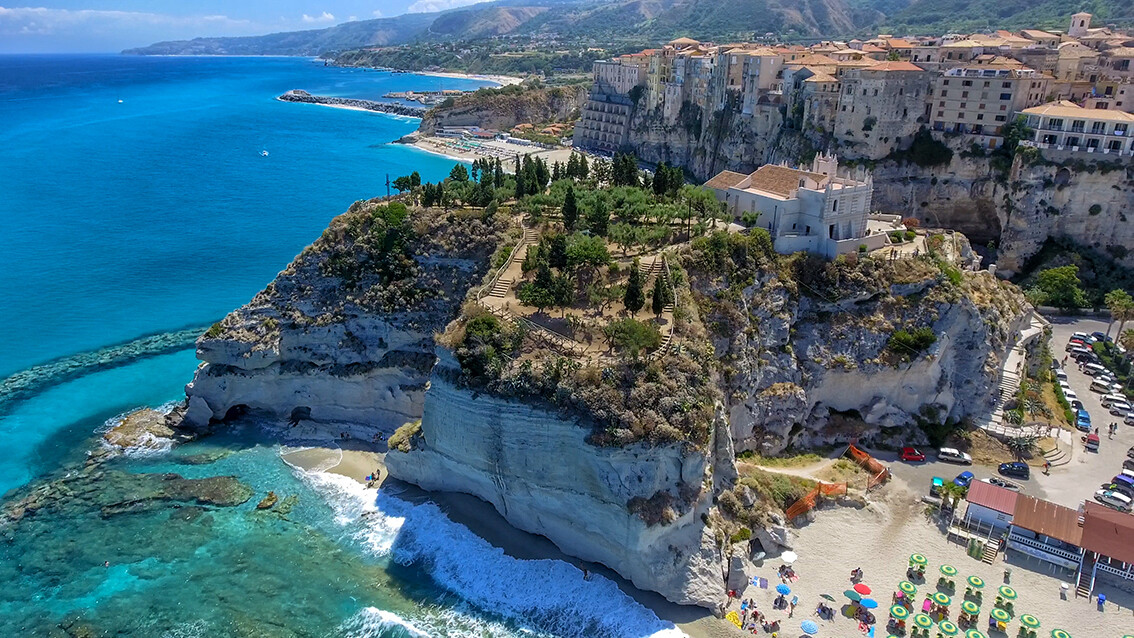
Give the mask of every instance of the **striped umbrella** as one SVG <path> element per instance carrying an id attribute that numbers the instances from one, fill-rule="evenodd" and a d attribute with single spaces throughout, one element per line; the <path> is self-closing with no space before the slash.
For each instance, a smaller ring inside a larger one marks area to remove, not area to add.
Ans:
<path id="1" fill-rule="evenodd" d="M 1070 634 L 1064 630 L 1060 629 L 1054 629 L 1051 634 L 1052 638 L 1071 638 Z"/>
<path id="2" fill-rule="evenodd" d="M 912 554 L 909 560 L 911 564 L 920 565 L 927 565 L 927 559 L 924 555 L 920 554 Z"/>
<path id="3" fill-rule="evenodd" d="M 983 588 L 985 584 L 983 580 L 977 576 L 973 575 L 973 576 L 968 577 L 968 584 L 973 587 L 977 589 Z"/>
<path id="4" fill-rule="evenodd" d="M 986 634 L 976 629 L 971 629 L 966 632 L 965 637 L 968 638 L 988 638 Z"/>
<path id="5" fill-rule="evenodd" d="M 999 587 L 999 595 L 1008 600 L 1013 600 L 1017 598 L 1017 594 L 1014 589 L 1006 585 Z"/>
<path id="6" fill-rule="evenodd" d="M 1010 614 L 1003 609 L 999 608 L 995 608 L 990 611 L 990 616 L 994 619 L 1001 622 L 1008 622 L 1011 618 Z"/>
<path id="7" fill-rule="evenodd" d="M 950 565 L 942 565 L 939 569 L 943 575 L 951 577 L 957 575 L 957 569 Z"/>
<path id="8" fill-rule="evenodd" d="M 916 594 L 917 590 L 916 586 L 912 583 L 908 581 L 901 581 L 898 585 L 898 589 L 905 594 L 910 595 Z"/>
<path id="9" fill-rule="evenodd" d="M 962 611 L 968 614 L 975 614 L 979 613 L 979 606 L 975 603 L 968 600 L 964 600 L 961 605 Z"/>
<path id="10" fill-rule="evenodd" d="M 902 620 L 906 619 L 909 615 L 909 610 L 905 607 L 901 605 L 895 605 L 890 608 L 890 615 L 898 620 Z"/>
<path id="11" fill-rule="evenodd" d="M 1040 627 L 1040 621 L 1035 616 L 1028 614 L 1024 614 L 1019 617 L 1021 624 L 1030 629 L 1034 629 Z"/>
<path id="12" fill-rule="evenodd" d="M 913 618 L 913 623 L 922 628 L 926 629 L 930 627 L 934 624 L 932 618 L 927 615 L 923 613 L 917 613 Z"/>
<path id="13" fill-rule="evenodd" d="M 945 620 L 940 623 L 938 627 L 938 631 L 947 636 L 955 635 L 959 632 L 959 628 L 955 624 L 947 620 Z"/>
<path id="14" fill-rule="evenodd" d="M 947 606 L 952 602 L 949 596 L 941 592 L 935 592 L 931 597 L 933 601 L 939 605 Z"/>

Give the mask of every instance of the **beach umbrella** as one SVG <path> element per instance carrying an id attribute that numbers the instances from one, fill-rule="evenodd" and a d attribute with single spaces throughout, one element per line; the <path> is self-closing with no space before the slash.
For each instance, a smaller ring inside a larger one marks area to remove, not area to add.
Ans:
<path id="1" fill-rule="evenodd" d="M 872 589 L 863 583 L 859 583 L 854 585 L 853 589 L 857 592 L 862 595 L 867 595 L 871 594 Z"/>
<path id="2" fill-rule="evenodd" d="M 935 592 L 931 598 L 933 601 L 939 605 L 947 606 L 950 604 L 951 600 L 949 596 L 941 592 Z"/>
<path id="3" fill-rule="evenodd" d="M 948 620 L 944 620 L 939 624 L 938 629 L 939 632 L 947 636 L 955 635 L 959 632 L 959 628 L 955 624 Z"/>
<path id="4" fill-rule="evenodd" d="M 977 576 L 973 575 L 973 576 L 968 577 L 967 581 L 969 585 L 977 589 L 983 588 L 985 584 L 983 580 Z"/>
<path id="5" fill-rule="evenodd" d="M 781 584 L 776 586 L 775 591 L 782 595 L 786 595 L 790 593 L 792 589 L 785 584 Z"/>
<path id="6" fill-rule="evenodd" d="M 903 620 L 909 616 L 909 610 L 905 607 L 901 605 L 895 605 L 890 608 L 890 615 L 895 618 L 899 620 Z"/>
<path id="7" fill-rule="evenodd" d="M 787 564 L 790 564 L 796 561 L 798 558 L 797 554 L 791 551 L 786 551 L 780 556 L 781 561 Z"/>
<path id="8" fill-rule="evenodd" d="M 932 626 L 933 622 L 932 618 L 927 615 L 923 613 L 917 613 L 913 618 L 914 624 L 921 628 L 926 629 Z"/>
<path id="9" fill-rule="evenodd" d="M 1014 589 L 1006 585 L 999 587 L 999 595 L 1008 600 L 1012 600 L 1017 598 L 1017 594 Z"/>
<path id="10" fill-rule="evenodd" d="M 968 600 L 964 600 L 961 605 L 962 611 L 968 614 L 975 614 L 979 613 L 979 606 L 975 603 Z"/>
<path id="11" fill-rule="evenodd" d="M 917 565 L 927 565 L 927 559 L 924 555 L 920 554 L 913 554 L 910 558 L 910 563 Z"/>
<path id="12" fill-rule="evenodd" d="M 815 635 L 818 631 L 818 627 L 816 623 L 811 620 L 804 620 L 801 624 L 801 629 L 805 634 L 810 635 Z"/>
<path id="13" fill-rule="evenodd" d="M 831 602 L 835 602 L 835 598 L 833 596 L 823 593 L 825 594 L 820 594 L 820 597 L 826 600 Z"/>
<path id="14" fill-rule="evenodd" d="M 905 594 L 910 595 L 916 594 L 917 590 L 916 586 L 912 583 L 908 581 L 901 581 L 898 585 L 899 590 Z"/>
<path id="15" fill-rule="evenodd" d="M 957 569 L 950 565 L 942 565 L 939 569 L 943 575 L 951 577 L 957 575 Z"/>
<path id="16" fill-rule="evenodd" d="M 1034 616 L 1030 614 L 1022 614 L 1018 619 L 1022 625 L 1030 629 L 1034 629 L 1040 627 L 1040 621 Z"/>
<path id="17" fill-rule="evenodd" d="M 995 608 L 991 610 L 990 615 L 993 619 L 1002 622 L 1008 622 L 1011 618 L 1010 614 L 1003 609 L 999 608 Z"/>
<path id="18" fill-rule="evenodd" d="M 844 596 L 853 601 L 856 602 L 860 601 L 862 597 L 859 593 L 853 590 L 847 590 L 843 592 Z"/>
<path id="19" fill-rule="evenodd" d="M 965 637 L 968 638 L 988 638 L 986 634 L 976 629 L 971 629 L 966 632 Z"/>
<path id="20" fill-rule="evenodd" d="M 1071 638 L 1070 634 L 1064 630 L 1060 629 L 1054 629 L 1051 633 L 1052 638 Z"/>
<path id="21" fill-rule="evenodd" d="M 873 609 L 879 606 L 878 602 L 872 599 L 868 598 L 862 598 L 858 603 L 864 608 L 869 609 Z"/>

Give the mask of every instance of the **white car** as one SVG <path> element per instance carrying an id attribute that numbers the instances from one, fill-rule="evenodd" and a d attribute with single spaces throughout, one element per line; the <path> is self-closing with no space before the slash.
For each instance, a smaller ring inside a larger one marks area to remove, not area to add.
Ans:
<path id="1" fill-rule="evenodd" d="M 1130 512 L 1133 501 L 1127 496 L 1116 491 L 1101 489 L 1094 494 L 1094 499 L 1104 505 L 1123 512 Z"/>
<path id="2" fill-rule="evenodd" d="M 1078 400 L 1079 398 L 1076 393 L 1072 390 L 1064 390 L 1064 397 L 1069 401 L 1067 402 L 1072 402 Z"/>
<path id="3" fill-rule="evenodd" d="M 942 461 L 967 465 L 971 465 L 973 461 L 970 455 L 953 448 L 940 448 L 938 454 L 938 460 Z"/>
<path id="4" fill-rule="evenodd" d="M 1078 339 L 1090 343 L 1094 341 L 1094 338 L 1088 334 L 1083 332 L 1076 332 L 1070 337 L 1073 339 Z"/>
<path id="5" fill-rule="evenodd" d="M 1055 371 L 1055 376 L 1058 381 L 1063 382 L 1068 382 L 1068 376 L 1064 370 L 1060 369 Z"/>
<path id="6" fill-rule="evenodd" d="M 1124 423 L 1128 425 L 1134 425 L 1134 412 L 1131 412 L 1126 415 L 1124 419 Z"/>
<path id="7" fill-rule="evenodd" d="M 1123 417 L 1131 413 L 1131 405 L 1126 402 L 1114 402 L 1109 407 L 1109 411 L 1111 415 Z"/>
<path id="8" fill-rule="evenodd" d="M 1125 396 L 1120 394 L 1115 393 L 1111 393 L 1104 396 L 1101 400 L 1101 404 L 1105 407 L 1109 407 L 1111 403 L 1120 402 L 1125 402 L 1126 400 Z"/>

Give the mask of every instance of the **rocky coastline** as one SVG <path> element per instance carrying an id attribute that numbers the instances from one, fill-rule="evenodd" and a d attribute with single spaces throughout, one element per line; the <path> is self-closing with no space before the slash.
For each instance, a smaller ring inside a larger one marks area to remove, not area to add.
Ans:
<path id="1" fill-rule="evenodd" d="M 281 101 L 324 105 L 329 106 L 362 110 L 412 117 L 423 117 L 428 109 L 427 107 L 411 106 L 401 104 L 381 102 L 360 99 L 313 95 L 303 90 L 293 89 L 276 98 Z"/>

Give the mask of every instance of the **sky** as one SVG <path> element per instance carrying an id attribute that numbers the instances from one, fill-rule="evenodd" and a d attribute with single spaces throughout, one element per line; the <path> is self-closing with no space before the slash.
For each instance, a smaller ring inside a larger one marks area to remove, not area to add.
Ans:
<path id="1" fill-rule="evenodd" d="M 409 12 L 430 12 L 472 4 L 481 0 L 24 0 L 29 4 L 15 4 L 22 0 L 0 0 L 0 53 L 48 53 L 115 52 L 160 41 L 207 36 L 236 36 L 327 27 L 349 21 L 394 16 Z"/>

